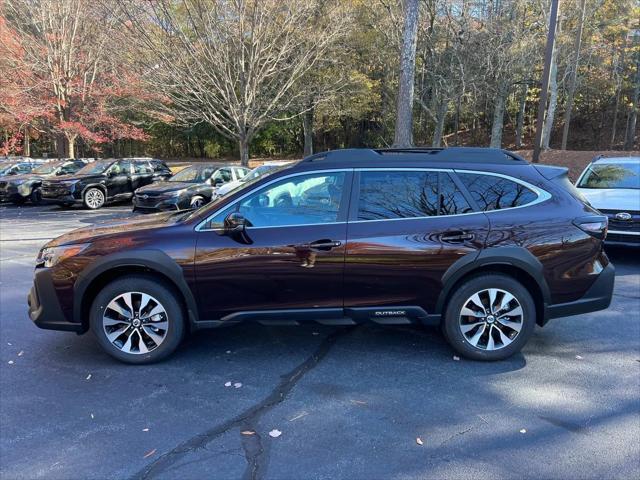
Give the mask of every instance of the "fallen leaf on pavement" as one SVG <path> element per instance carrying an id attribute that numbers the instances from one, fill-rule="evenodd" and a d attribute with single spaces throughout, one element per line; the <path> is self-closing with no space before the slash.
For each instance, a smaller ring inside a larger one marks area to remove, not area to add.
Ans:
<path id="1" fill-rule="evenodd" d="M 156 449 L 154 449 L 150 451 L 145 454 L 143 458 L 147 458 L 153 455 L 154 453 L 155 455 Z"/>
<path id="2" fill-rule="evenodd" d="M 86 380 L 90 380 L 92 376 L 92 374 L 89 374 L 86 378 Z"/>
<path id="3" fill-rule="evenodd" d="M 522 434 L 524 434 L 528 431 L 527 430 L 523 428 L 523 429 L 520 430 L 521 435 Z"/>
<path id="4" fill-rule="evenodd" d="M 269 432 L 269 435 L 274 438 L 278 438 L 282 433 L 282 432 L 276 429 L 273 429 L 273 430 Z"/>
<path id="5" fill-rule="evenodd" d="M 13 362 L 15 361 L 12 360 L 8 361 L 8 363 L 9 365 L 13 365 L 15 363 Z"/>
<path id="6" fill-rule="evenodd" d="M 423 445 L 423 442 L 421 438 L 419 437 L 416 438 L 416 443 L 421 446 Z"/>
<path id="7" fill-rule="evenodd" d="M 316 336 L 319 335 L 319 332 L 312 332 L 312 335 Z"/>
<path id="8" fill-rule="evenodd" d="M 24 351 L 20 351 L 18 354 L 19 358 L 20 357 L 24 354 Z"/>
<path id="9" fill-rule="evenodd" d="M 233 383 L 229 381 L 225 383 L 224 386 L 226 387 L 230 387 L 232 384 Z"/>
<path id="10" fill-rule="evenodd" d="M 149 430 L 149 428 L 145 428 L 141 430 L 144 432 L 148 432 Z"/>
<path id="11" fill-rule="evenodd" d="M 255 433 L 255 431 L 247 430 L 246 431 L 242 431 L 241 434 L 244 435 L 254 435 Z"/>
<path id="12" fill-rule="evenodd" d="M 453 360 L 456 361 L 460 361 L 460 357 L 456 356 L 453 356 Z"/>
<path id="13" fill-rule="evenodd" d="M 242 383 L 238 382 L 236 382 L 235 384 L 234 382 L 234 386 L 237 390 L 237 388 L 241 388 L 242 387 Z"/>
<path id="14" fill-rule="evenodd" d="M 231 350 L 227 350 L 226 353 L 227 354 L 231 354 L 232 353 Z"/>
<path id="15" fill-rule="evenodd" d="M 307 413 L 309 412 L 303 412 L 295 416 L 289 420 L 291 422 L 301 418 L 309 414 Z"/>
<path id="16" fill-rule="evenodd" d="M 93 413 L 90 414 L 90 415 L 93 420 L 95 418 Z"/>
<path id="17" fill-rule="evenodd" d="M 583 358 L 582 356 L 578 355 L 576 355 L 575 358 L 579 360 L 582 360 Z"/>
<path id="18" fill-rule="evenodd" d="M 358 405 L 366 405 L 367 403 L 368 402 L 357 400 L 350 400 L 351 403 Z"/>

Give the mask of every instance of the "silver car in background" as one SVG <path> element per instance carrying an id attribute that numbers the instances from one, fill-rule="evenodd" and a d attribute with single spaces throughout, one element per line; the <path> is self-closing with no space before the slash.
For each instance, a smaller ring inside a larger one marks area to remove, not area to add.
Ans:
<path id="1" fill-rule="evenodd" d="M 640 157 L 597 157 L 586 168 L 580 176 L 576 183 L 577 190 L 587 199 L 590 204 L 608 217 L 609 225 L 606 243 L 633 246 L 640 246 Z"/>

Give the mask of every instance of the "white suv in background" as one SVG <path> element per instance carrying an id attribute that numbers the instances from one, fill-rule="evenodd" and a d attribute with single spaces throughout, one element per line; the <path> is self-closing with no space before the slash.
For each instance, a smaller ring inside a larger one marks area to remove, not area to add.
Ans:
<path id="1" fill-rule="evenodd" d="M 585 169 L 576 183 L 577 188 L 593 207 L 599 210 L 609 218 L 609 228 L 606 243 L 640 246 L 640 157 L 597 157 Z"/>

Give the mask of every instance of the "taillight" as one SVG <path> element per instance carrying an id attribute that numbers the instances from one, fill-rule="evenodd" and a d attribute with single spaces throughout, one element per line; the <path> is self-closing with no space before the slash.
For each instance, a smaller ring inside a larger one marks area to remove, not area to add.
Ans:
<path id="1" fill-rule="evenodd" d="M 589 216 L 577 218 L 572 223 L 585 232 L 597 238 L 604 240 L 607 234 L 608 222 L 608 218 L 605 216 L 597 216 Z"/>

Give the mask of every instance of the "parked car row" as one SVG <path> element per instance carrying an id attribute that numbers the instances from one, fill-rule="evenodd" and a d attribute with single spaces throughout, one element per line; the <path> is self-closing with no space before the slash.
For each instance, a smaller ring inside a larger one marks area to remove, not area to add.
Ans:
<path id="1" fill-rule="evenodd" d="M 112 202 L 132 200 L 134 211 L 148 212 L 184 210 L 198 208 L 225 195 L 248 182 L 270 173 L 288 162 L 272 162 L 250 170 L 245 167 L 231 165 L 221 166 L 217 163 L 200 163 L 186 167 L 174 175 L 164 161 L 150 158 L 124 158 L 116 159 L 93 160 L 89 163 L 86 159 L 49 161 L 15 160 L 0 163 L 0 201 L 10 201 L 16 204 L 22 204 L 29 200 L 34 204 L 45 202 L 66 206 L 81 205 L 89 209 L 98 209 Z"/>

